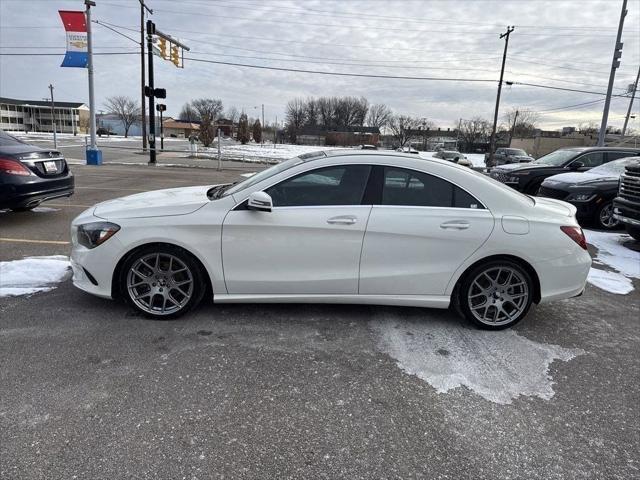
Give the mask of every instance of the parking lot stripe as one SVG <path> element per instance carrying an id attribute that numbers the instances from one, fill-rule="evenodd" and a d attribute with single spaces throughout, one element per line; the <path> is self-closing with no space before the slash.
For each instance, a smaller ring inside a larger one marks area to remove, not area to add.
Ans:
<path id="1" fill-rule="evenodd" d="M 0 242 L 24 243 L 45 244 L 64 245 L 68 245 L 71 243 L 67 241 L 38 240 L 32 239 L 24 239 L 8 238 L 0 237 Z"/>
<path id="2" fill-rule="evenodd" d="M 130 191 L 143 192 L 147 190 L 140 189 L 120 188 L 103 187 L 91 186 L 85 186 L 81 187 L 77 186 L 74 188 L 79 189 L 95 189 L 102 190 L 123 191 Z"/>
<path id="3" fill-rule="evenodd" d="M 47 204 L 47 205 L 57 207 L 70 207 L 85 208 L 89 208 L 92 206 L 90 205 L 70 204 L 49 203 L 47 203 Z"/>

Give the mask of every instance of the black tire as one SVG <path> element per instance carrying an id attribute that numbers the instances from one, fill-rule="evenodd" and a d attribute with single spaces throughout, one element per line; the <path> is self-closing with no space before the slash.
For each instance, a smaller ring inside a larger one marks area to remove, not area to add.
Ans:
<path id="1" fill-rule="evenodd" d="M 542 181 L 535 181 L 526 188 L 524 192 L 526 194 L 535 196 L 540 188 L 542 183 Z"/>
<path id="2" fill-rule="evenodd" d="M 625 229 L 628 234 L 637 241 L 640 241 L 640 227 L 632 226 L 627 224 L 626 226 L 625 224 Z"/>
<path id="3" fill-rule="evenodd" d="M 613 218 L 613 202 L 609 201 L 604 203 L 598 208 L 595 214 L 593 219 L 596 226 L 601 229 L 608 230 L 614 230 L 620 228 L 620 222 Z"/>
<path id="4" fill-rule="evenodd" d="M 130 306 L 147 317 L 157 320 L 169 320 L 182 316 L 200 303 L 207 288 L 206 274 L 198 261 L 186 250 L 175 246 L 158 244 L 147 246 L 137 249 L 128 255 L 122 265 L 118 280 L 118 290 L 121 296 Z M 173 307 L 165 309 L 168 296 L 172 302 L 177 302 Z M 148 259 L 157 258 L 155 265 Z M 187 270 L 178 270 L 183 267 Z M 161 308 L 159 304 L 164 301 Z M 136 286 L 139 281 L 140 285 Z"/>
<path id="5" fill-rule="evenodd" d="M 519 264 L 512 260 L 493 260 L 477 265 L 467 272 L 459 283 L 454 301 L 454 307 L 465 318 L 479 328 L 490 330 L 499 330 L 511 327 L 524 318 L 530 309 L 534 295 L 534 283 L 528 272 Z M 493 289 L 489 280 L 495 273 L 498 286 L 495 292 L 490 295 L 479 293 L 485 287 L 489 290 Z M 501 320 L 493 321 L 487 318 L 483 321 L 480 317 L 492 317 L 495 315 L 499 320 L 501 315 L 509 317 Z M 515 281 L 511 287 L 500 285 L 501 281 L 505 283 Z M 525 291 L 527 296 L 520 296 Z M 489 277 L 482 276 L 488 272 Z M 522 287 L 516 285 L 522 282 Z M 481 302 L 483 295 L 485 302 Z M 512 272 L 513 276 L 507 276 Z M 516 300 L 505 300 L 507 298 Z M 480 313 L 481 308 L 485 309 Z"/>

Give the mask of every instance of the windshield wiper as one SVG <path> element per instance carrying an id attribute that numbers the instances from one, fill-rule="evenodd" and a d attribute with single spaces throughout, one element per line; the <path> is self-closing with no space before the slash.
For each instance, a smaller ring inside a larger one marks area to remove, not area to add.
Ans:
<path id="1" fill-rule="evenodd" d="M 212 187 L 207 193 L 208 198 L 214 200 L 212 199 L 216 199 L 220 198 L 225 191 L 234 185 L 238 183 L 238 181 L 232 183 L 219 185 Z"/>

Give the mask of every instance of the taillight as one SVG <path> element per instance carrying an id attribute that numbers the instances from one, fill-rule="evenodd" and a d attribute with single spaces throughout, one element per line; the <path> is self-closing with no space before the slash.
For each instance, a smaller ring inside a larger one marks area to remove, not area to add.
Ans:
<path id="1" fill-rule="evenodd" d="M 27 176 L 31 175 L 31 171 L 21 163 L 19 161 L 7 158 L 0 158 L 0 173 L 6 173 L 4 174 L 14 175 Z"/>
<path id="2" fill-rule="evenodd" d="M 561 226 L 560 229 L 566 234 L 582 248 L 587 251 L 587 244 L 585 236 L 582 229 L 580 227 L 572 226 Z"/>

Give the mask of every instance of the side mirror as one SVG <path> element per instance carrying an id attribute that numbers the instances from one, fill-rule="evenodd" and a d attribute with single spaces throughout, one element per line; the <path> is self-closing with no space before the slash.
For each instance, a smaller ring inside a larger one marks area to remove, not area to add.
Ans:
<path id="1" fill-rule="evenodd" d="M 577 170 L 583 167 L 585 167 L 584 166 L 583 162 L 577 161 L 575 161 L 569 165 L 569 169 L 572 170 Z"/>
<path id="2" fill-rule="evenodd" d="M 260 211 L 271 212 L 273 206 L 272 202 L 272 198 L 265 192 L 261 191 L 257 191 L 250 194 L 247 206 L 249 210 L 255 210 Z"/>

